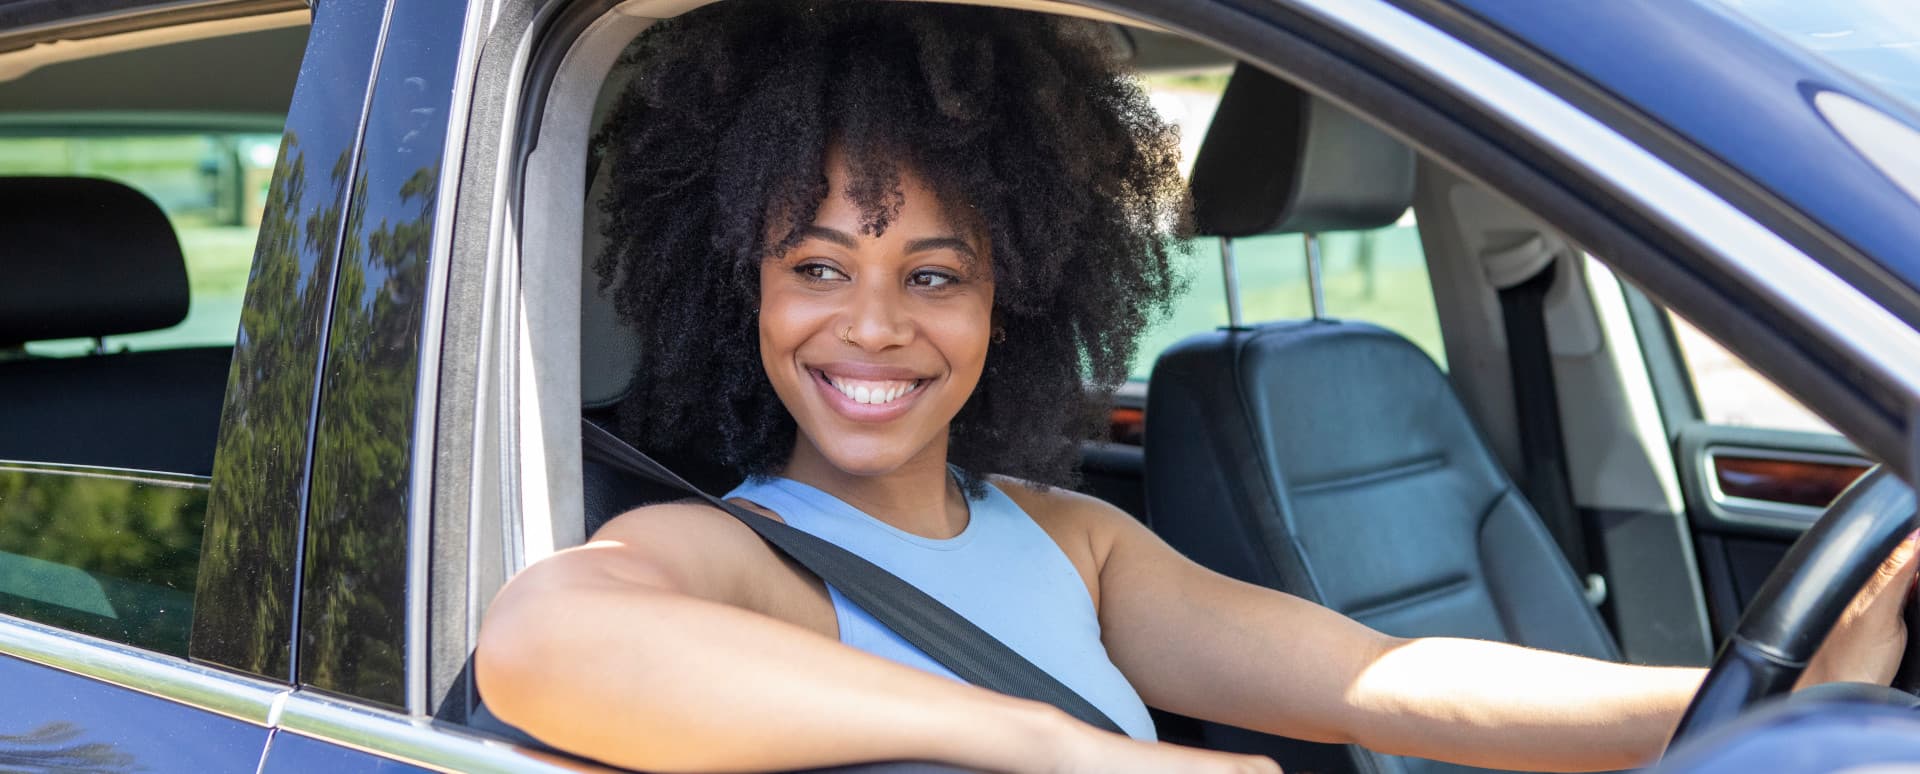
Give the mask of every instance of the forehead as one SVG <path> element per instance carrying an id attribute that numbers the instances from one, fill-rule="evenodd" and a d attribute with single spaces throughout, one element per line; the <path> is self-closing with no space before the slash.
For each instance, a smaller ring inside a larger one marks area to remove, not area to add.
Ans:
<path id="1" fill-rule="evenodd" d="M 891 160 L 877 159 L 851 160 L 836 147 L 830 146 L 825 159 L 826 196 L 818 203 L 811 224 L 794 224 L 801 232 L 800 237 L 821 235 L 807 226 L 825 226 L 860 238 L 877 239 L 888 237 L 915 238 L 932 235 L 958 237 L 977 243 L 985 237 L 971 204 L 941 193 L 914 168 Z"/>

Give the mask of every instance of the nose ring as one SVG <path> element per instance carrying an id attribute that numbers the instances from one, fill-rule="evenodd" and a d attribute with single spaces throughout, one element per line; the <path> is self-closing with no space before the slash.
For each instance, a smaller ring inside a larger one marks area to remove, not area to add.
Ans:
<path id="1" fill-rule="evenodd" d="M 851 333 L 853 326 L 849 325 L 843 331 L 840 335 L 840 339 L 848 345 L 856 345 L 856 342 L 851 338 Z"/>

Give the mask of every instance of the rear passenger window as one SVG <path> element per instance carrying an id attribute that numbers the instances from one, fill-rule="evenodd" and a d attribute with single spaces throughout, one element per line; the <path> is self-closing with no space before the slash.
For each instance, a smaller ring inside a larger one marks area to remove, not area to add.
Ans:
<path id="1" fill-rule="evenodd" d="M 101 350 L 109 352 L 233 345 L 243 295 L 268 184 L 280 141 L 278 125 L 255 126 L 200 131 L 111 134 L 111 126 L 82 134 L 79 127 L 38 136 L 0 136 L 0 177 L 46 176 L 100 178 L 124 183 L 156 203 L 171 222 L 185 260 L 191 303 L 185 321 L 168 328 L 89 339 L 27 341 L 26 353 L 37 356 L 78 356 Z"/>
<path id="2" fill-rule="evenodd" d="M 1370 322 L 1394 331 L 1416 343 L 1444 369 L 1445 354 L 1425 259 L 1411 210 L 1391 226 L 1370 231 L 1318 234 L 1325 315 L 1335 318 Z M 1313 314 L 1304 235 L 1284 234 L 1233 240 L 1243 324 L 1309 317 Z M 1168 315 L 1144 335 L 1130 375 L 1133 380 L 1146 381 L 1159 354 L 1185 337 L 1229 324 L 1220 239 L 1207 237 L 1192 239 L 1177 258 L 1190 281 L 1186 293 L 1175 301 Z M 1188 174 L 1231 74 L 1230 67 L 1190 72 L 1146 75 L 1144 79 L 1151 99 L 1163 118 L 1181 129 L 1182 172 Z"/>
<path id="3" fill-rule="evenodd" d="M 118 50 L 104 37 L 96 59 L 65 59 L 62 47 L 30 47 L 0 51 L 0 234 L 6 234 L 0 281 L 0 626 L 10 616 L 176 656 L 187 655 L 219 423 L 242 304 L 288 104 L 307 36 L 304 12 L 264 16 L 247 31 L 141 47 L 142 36 Z M 102 72 L 139 73 L 127 81 L 173 84 L 168 90 L 117 85 Z M 207 82 L 224 73 L 246 73 L 231 84 Z"/>

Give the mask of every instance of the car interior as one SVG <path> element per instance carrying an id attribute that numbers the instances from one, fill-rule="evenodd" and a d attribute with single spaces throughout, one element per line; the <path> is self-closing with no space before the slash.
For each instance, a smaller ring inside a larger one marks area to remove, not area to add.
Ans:
<path id="1" fill-rule="evenodd" d="M 1314 600 L 1391 634 L 1479 637 L 1638 663 L 1701 665 L 1799 529 L 1866 461 L 1836 435 L 1688 434 L 1699 419 L 1687 374 L 1673 374 L 1674 335 L 1663 312 L 1547 222 L 1427 152 L 1392 123 L 1353 113 L 1310 83 L 1292 83 L 1193 39 L 1091 8 L 1044 0 L 988 3 L 1084 18 L 1105 29 L 1117 55 L 1142 77 L 1206 73 L 1222 84 L 1191 163 L 1196 291 L 1220 292 L 1218 321 L 1142 358 L 1143 377 L 1119 389 L 1110 435 L 1084 444 L 1081 488 L 1125 509 L 1189 557 L 1227 575 Z M 127 349 L 118 336 L 167 329 L 188 318 L 195 284 L 170 215 L 139 187 L 87 175 L 18 174 L 0 166 L 0 232 L 13 236 L 0 260 L 12 282 L 0 283 L 0 470 L 17 463 L 126 469 L 210 477 L 232 351 L 230 344 Z M 592 264 L 604 247 L 597 220 L 604 183 L 589 141 L 630 73 L 618 56 L 654 19 L 685 11 L 690 3 L 640 0 L 586 28 L 541 92 L 512 211 L 523 333 L 505 445 L 515 461 L 513 497 L 502 497 L 497 554 L 470 558 L 472 617 L 511 571 L 584 540 L 614 515 L 679 495 L 582 454 L 579 421 L 611 428 L 645 354 L 602 294 Z M 280 125 L 307 37 L 305 10 L 0 52 L 0 138 Z M 1414 223 L 1439 340 L 1414 343 L 1405 330 L 1321 304 L 1322 240 Z M 1462 767 L 1274 737 L 1157 712 L 1164 740 L 1275 756 L 1288 770 L 1441 772 Z M 0 600 L 113 611 L 116 601 L 76 601 L 14 579 L 61 549 L 8 534 L 0 501 Z M 1234 277 L 1284 269 L 1310 279 L 1306 315 L 1241 317 Z M 1785 461 L 1827 478 L 1783 505 L 1736 488 Z M 712 493 L 731 487 L 729 474 L 637 439 L 638 445 Z M 1540 411 L 1546 411 L 1562 488 L 1538 488 Z M 1516 328 L 1512 289 L 1532 282 L 1536 323 Z M 1724 510 L 1773 514 L 1724 532 Z M 57 353 L 39 346 L 53 339 L 81 342 Z M 1246 247 L 1284 237 L 1289 251 Z"/>
<path id="2" fill-rule="evenodd" d="M 10 175 L 0 179 L 0 231 L 9 235 L 5 264 L 13 281 L 0 285 L 0 459 L 209 475 L 232 348 L 230 329 L 224 346 L 129 347 L 122 337 L 172 328 L 186 319 L 193 299 L 181 241 L 162 206 L 133 187 L 102 176 Z M 0 55 L 0 141 L 93 135 L 147 136 L 265 126 L 278 133 L 306 42 L 308 13 L 300 11 L 193 23 L 108 38 L 56 41 Z M 49 356 L 27 344 L 82 339 L 89 345 L 77 356 Z M 126 384 L 146 385 L 140 392 L 123 389 Z"/>
<path id="3" fill-rule="evenodd" d="M 1657 663 L 1704 663 L 1710 645 L 1663 432 L 1644 415 L 1652 402 L 1644 377 L 1619 363 L 1640 356 L 1621 287 L 1606 269 L 1524 210 L 1424 157 L 1387 131 L 1281 79 L 1179 36 L 1106 20 L 1117 50 L 1137 72 L 1231 71 L 1194 162 L 1191 183 L 1197 238 L 1229 240 L 1276 234 L 1361 231 L 1392 225 L 1411 209 L 1417 221 L 1450 364 L 1501 365 L 1442 371 L 1421 348 L 1380 325 L 1325 315 L 1229 324 L 1190 336 L 1158 355 L 1148 380 L 1122 388 L 1112 436 L 1085 444 L 1082 488 L 1125 508 L 1188 556 L 1224 574 L 1314 600 L 1391 634 L 1479 637 L 1618 660 L 1624 648 L 1516 481 L 1523 469 L 1500 311 L 1501 287 L 1558 269 L 1544 300 L 1552 355 L 1570 470 L 1582 504 L 1609 507 L 1626 523 L 1614 537 L 1654 569 L 1633 580 L 1609 577 L 1622 595 L 1607 612 L 1637 624 L 1627 656 Z M 523 242 L 523 262 L 576 261 L 579 268 L 579 391 L 583 418 L 611 430 L 643 352 L 600 292 L 591 264 L 602 248 L 597 222 L 597 159 L 588 158 L 587 179 L 546 179 L 545 169 L 568 166 L 552 133 L 544 130 L 527 172 L 529 190 L 587 190 L 583 216 L 531 208 L 525 214 L 529 235 L 580 228 L 579 256 L 531 238 Z M 1294 741 L 1157 712 L 1163 738 L 1214 748 L 1271 754 L 1292 770 L 1445 771 L 1461 767 Z M 572 543 L 629 508 L 679 495 L 589 458 L 578 472 L 584 523 L 552 523 L 556 549 Z M 733 486 L 725 472 L 687 464 L 687 450 L 647 448 L 642 448 L 713 493 Z M 628 74 L 616 68 L 594 96 L 599 117 Z M 555 92 L 546 106 L 550 117 L 571 95 Z"/>

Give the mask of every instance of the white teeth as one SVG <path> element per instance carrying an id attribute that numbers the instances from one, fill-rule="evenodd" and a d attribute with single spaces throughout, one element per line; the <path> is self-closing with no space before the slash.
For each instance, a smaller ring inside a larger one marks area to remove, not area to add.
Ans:
<path id="1" fill-rule="evenodd" d="M 857 403 L 874 405 L 890 403 L 914 391 L 918 381 L 896 381 L 870 382 L 836 378 L 823 374 L 828 384 Z"/>

